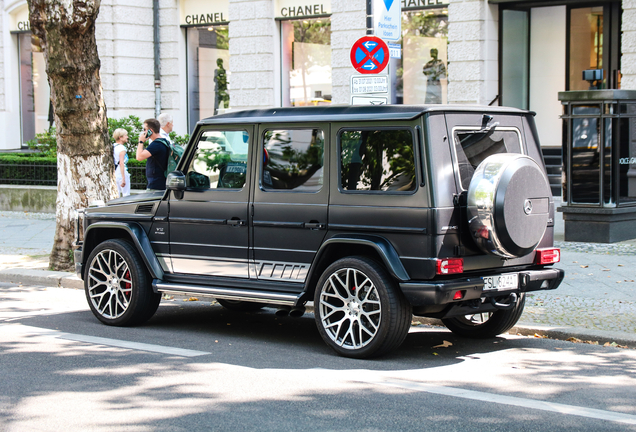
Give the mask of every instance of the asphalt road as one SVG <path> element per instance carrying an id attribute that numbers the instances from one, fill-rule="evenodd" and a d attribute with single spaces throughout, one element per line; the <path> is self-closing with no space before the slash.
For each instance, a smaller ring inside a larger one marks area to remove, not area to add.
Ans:
<path id="1" fill-rule="evenodd" d="M 132 431 L 234 430 L 311 431 L 475 431 L 636 430 L 636 350 L 510 335 L 487 341 L 458 339 L 444 329 L 422 326 L 413 327 L 401 349 L 377 360 L 355 360 L 337 357 L 320 339 L 311 314 L 300 318 L 276 317 L 271 310 L 249 314 L 233 313 L 207 301 L 163 301 L 157 314 L 143 327 L 117 328 L 101 325 L 89 310 L 82 290 L 0 285 L 0 430 L 12 432 L 33 430 Z"/>

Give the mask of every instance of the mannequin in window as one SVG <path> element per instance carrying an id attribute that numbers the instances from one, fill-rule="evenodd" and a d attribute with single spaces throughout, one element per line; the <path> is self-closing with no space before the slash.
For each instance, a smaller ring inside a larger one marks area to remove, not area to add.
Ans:
<path id="1" fill-rule="evenodd" d="M 225 69 L 223 65 L 223 59 L 218 58 L 216 62 L 218 67 L 215 71 L 214 76 L 214 80 L 216 85 L 215 98 L 215 107 L 214 114 L 217 115 L 220 104 L 223 103 L 223 108 L 229 108 L 229 95 L 227 92 L 227 74 Z"/>
<path id="2" fill-rule="evenodd" d="M 426 77 L 427 81 L 427 86 L 425 99 L 425 103 L 438 104 L 442 104 L 442 93 L 440 79 L 447 79 L 446 68 L 443 61 L 438 58 L 438 49 L 432 48 L 430 51 L 431 60 L 426 63 L 423 68 L 423 73 Z"/>

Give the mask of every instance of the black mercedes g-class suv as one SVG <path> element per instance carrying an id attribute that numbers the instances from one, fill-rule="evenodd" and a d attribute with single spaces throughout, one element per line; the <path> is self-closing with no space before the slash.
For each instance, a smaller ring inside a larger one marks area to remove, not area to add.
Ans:
<path id="1" fill-rule="evenodd" d="M 560 259 L 560 250 L 553 247 L 554 205 L 544 166 L 532 113 L 507 107 L 433 106 L 346 106 L 266 109 L 220 115 L 199 122 L 176 171 L 168 174 L 166 192 L 141 194 L 110 201 L 107 205 L 78 211 L 75 258 L 77 273 L 84 281 L 88 304 L 97 318 L 108 325 L 126 326 L 144 323 L 156 312 L 162 293 L 214 296 L 225 308 L 248 311 L 272 305 L 302 315 L 305 303 L 313 301 L 316 324 L 324 341 L 341 355 L 359 358 L 382 355 L 398 347 L 405 340 L 413 315 L 439 318 L 453 332 L 464 337 L 491 338 L 512 328 L 523 312 L 525 292 L 555 289 L 563 279 L 564 271 L 550 267 Z"/>

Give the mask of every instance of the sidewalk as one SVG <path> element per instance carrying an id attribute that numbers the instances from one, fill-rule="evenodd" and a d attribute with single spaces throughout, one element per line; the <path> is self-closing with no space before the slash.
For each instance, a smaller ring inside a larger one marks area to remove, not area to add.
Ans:
<path id="1" fill-rule="evenodd" d="M 564 281 L 557 290 L 536 292 L 527 294 L 525 310 L 514 332 L 531 335 L 535 334 L 562 339 L 573 337 L 586 341 L 614 342 L 636 348 L 636 240 L 610 244 L 576 243 L 563 241 L 563 222 L 561 213 L 557 213 L 555 223 L 555 246 L 561 247 L 561 262 L 556 266 L 565 270 L 566 274 Z M 49 254 L 52 247 L 55 227 L 55 215 L 51 214 L 16 212 L 0 212 L 0 282 L 5 282 L 82 289 L 84 283 L 71 273 L 47 271 Z M 417 321 L 428 324 L 438 321 L 418 318 Z"/>

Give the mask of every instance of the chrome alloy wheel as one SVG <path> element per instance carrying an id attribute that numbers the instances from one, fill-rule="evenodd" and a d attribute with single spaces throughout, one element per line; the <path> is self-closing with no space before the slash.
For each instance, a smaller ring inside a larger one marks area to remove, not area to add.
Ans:
<path id="1" fill-rule="evenodd" d="M 96 311 L 105 318 L 114 319 L 123 315 L 129 307 L 132 294 L 133 285 L 129 267 L 122 255 L 115 251 L 110 249 L 105 249 L 97 254 L 91 262 L 88 271 L 89 282 L 88 285 L 88 291 L 91 303 Z"/>
<path id="2" fill-rule="evenodd" d="M 377 290 L 372 281 L 361 271 L 351 268 L 342 268 L 330 275 L 323 285 L 320 294 L 320 315 L 323 327 L 329 337 L 339 346 L 346 349 L 354 350 L 364 347 L 372 341 L 378 332 L 382 315 L 381 305 Z"/>

